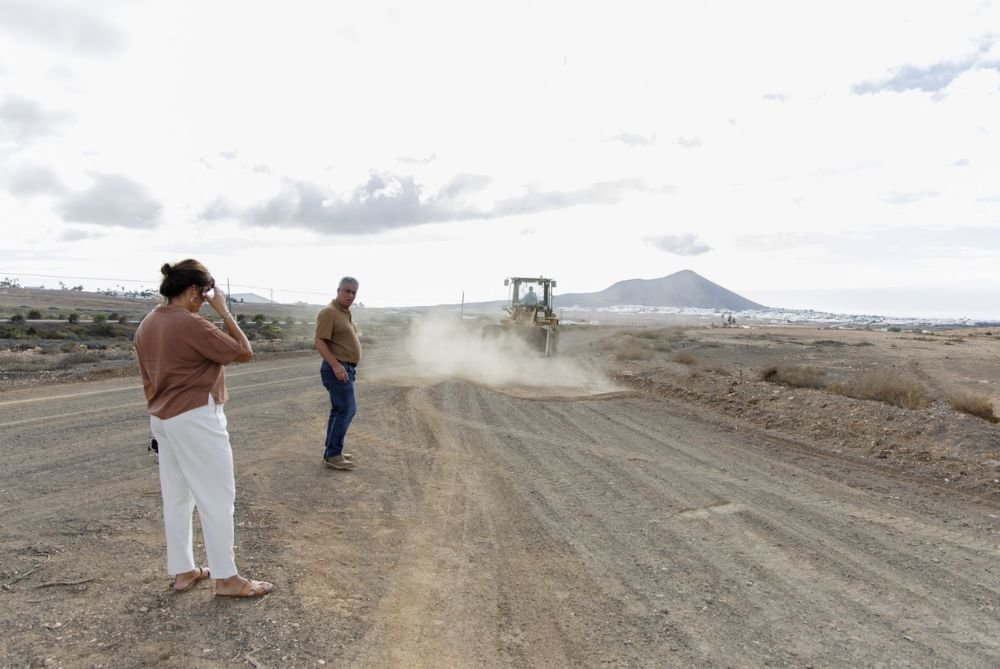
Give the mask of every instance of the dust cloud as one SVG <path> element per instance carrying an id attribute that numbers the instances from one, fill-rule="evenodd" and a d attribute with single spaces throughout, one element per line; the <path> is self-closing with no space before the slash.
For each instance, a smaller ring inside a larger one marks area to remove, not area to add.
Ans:
<path id="1" fill-rule="evenodd" d="M 585 366 L 580 362 L 564 355 L 546 358 L 534 351 L 519 337 L 506 333 L 493 337 L 483 337 L 483 324 L 440 315 L 432 315 L 411 323 L 410 333 L 405 342 L 405 351 L 412 361 L 414 375 L 433 380 L 454 378 L 492 387 L 507 393 L 522 396 L 560 396 L 575 397 L 617 392 L 624 389 L 614 383 L 599 369 Z"/>

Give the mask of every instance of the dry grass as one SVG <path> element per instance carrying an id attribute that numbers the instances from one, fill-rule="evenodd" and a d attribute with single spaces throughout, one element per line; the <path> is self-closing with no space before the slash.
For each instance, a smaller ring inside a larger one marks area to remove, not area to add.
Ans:
<path id="1" fill-rule="evenodd" d="M 970 393 L 960 393 L 949 398 L 949 403 L 954 409 L 984 419 L 993 424 L 1000 422 L 1000 417 L 996 416 L 992 405 L 989 399 L 981 395 Z"/>
<path id="2" fill-rule="evenodd" d="M 674 349 L 672 343 L 668 340 L 656 340 L 651 343 L 652 349 L 659 352 L 670 352 Z"/>
<path id="3" fill-rule="evenodd" d="M 130 359 L 134 356 L 130 350 L 115 348 L 108 348 L 103 350 L 87 349 L 76 346 L 73 350 L 66 352 L 60 352 L 56 349 L 39 347 L 17 351 L 0 351 L 0 369 L 12 372 L 31 372 L 61 370 L 68 369 L 81 364 Z"/>
<path id="4" fill-rule="evenodd" d="M 931 401 L 926 390 L 918 381 L 906 377 L 891 369 L 874 369 L 863 373 L 848 381 L 830 385 L 829 389 L 835 393 L 858 399 L 880 401 L 899 407 L 909 409 L 918 409 L 926 407 Z"/>
<path id="5" fill-rule="evenodd" d="M 277 353 L 309 350 L 313 348 L 313 341 L 308 340 L 301 338 L 290 338 L 288 339 L 260 340 L 252 342 L 252 347 L 256 353 Z"/>
<path id="6" fill-rule="evenodd" d="M 794 387 L 821 388 L 826 387 L 824 370 L 814 366 L 780 365 L 771 365 L 761 370 L 759 377 L 762 381 Z"/>
<path id="7" fill-rule="evenodd" d="M 633 360 L 647 360 L 651 359 L 653 355 L 652 351 L 645 347 L 643 343 L 635 338 L 630 336 L 622 339 L 615 354 L 616 359 L 620 361 Z"/>
<path id="8" fill-rule="evenodd" d="M 683 351 L 676 353 L 671 357 L 672 361 L 676 363 L 688 365 L 692 365 L 697 362 L 697 358 L 690 353 Z"/>

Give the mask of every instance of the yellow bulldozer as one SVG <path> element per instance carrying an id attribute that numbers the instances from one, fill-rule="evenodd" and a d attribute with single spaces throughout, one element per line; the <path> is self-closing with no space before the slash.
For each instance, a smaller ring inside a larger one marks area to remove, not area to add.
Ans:
<path id="1" fill-rule="evenodd" d="M 511 277 L 504 280 L 504 285 L 509 287 L 508 303 L 503 307 L 506 315 L 499 324 L 487 326 L 484 330 L 484 337 L 503 337 L 505 333 L 518 337 L 527 343 L 530 349 L 538 352 L 546 357 L 555 355 L 558 348 L 559 320 L 553 307 L 554 289 L 557 285 L 555 280 L 542 277 Z"/>

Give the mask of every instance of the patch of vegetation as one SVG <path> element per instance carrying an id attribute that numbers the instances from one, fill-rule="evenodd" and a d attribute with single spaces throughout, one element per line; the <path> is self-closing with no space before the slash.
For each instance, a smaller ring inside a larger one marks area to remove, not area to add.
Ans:
<path id="1" fill-rule="evenodd" d="M 822 388 L 826 386 L 825 379 L 825 371 L 815 366 L 803 365 L 771 365 L 762 369 L 759 375 L 760 380 L 772 383 L 793 387 Z"/>
<path id="2" fill-rule="evenodd" d="M 42 319 L 42 314 L 40 310 L 36 309 L 30 309 L 27 314 L 27 319 L 38 320 Z"/>
<path id="3" fill-rule="evenodd" d="M 620 361 L 633 360 L 648 360 L 652 358 L 653 354 L 641 341 L 632 336 L 628 336 L 622 338 L 615 352 L 615 358 Z"/>
<path id="4" fill-rule="evenodd" d="M 288 352 L 310 350 L 313 348 L 313 342 L 302 339 L 292 339 L 288 340 L 279 340 L 261 341 L 253 346 L 255 353 L 276 352 Z"/>
<path id="5" fill-rule="evenodd" d="M 692 354 L 685 351 L 681 351 L 674 354 L 671 358 L 672 361 L 676 363 L 688 365 L 692 365 L 696 363 L 698 359 Z"/>
<path id="6" fill-rule="evenodd" d="M 257 327 L 256 332 L 258 336 L 267 339 L 282 339 L 284 335 L 282 328 L 272 323 L 273 324 L 264 324 Z"/>
<path id="7" fill-rule="evenodd" d="M 989 399 L 981 395 L 970 393 L 960 393 L 949 398 L 949 403 L 954 409 L 980 418 L 995 424 L 1000 422 L 1000 418 L 995 413 L 992 405 Z"/>
<path id="8" fill-rule="evenodd" d="M 926 407 L 930 402 L 927 391 L 918 381 L 904 376 L 892 369 L 880 368 L 867 371 L 848 381 L 832 384 L 828 387 L 832 392 L 857 399 L 879 401 L 907 409 L 918 409 Z"/>

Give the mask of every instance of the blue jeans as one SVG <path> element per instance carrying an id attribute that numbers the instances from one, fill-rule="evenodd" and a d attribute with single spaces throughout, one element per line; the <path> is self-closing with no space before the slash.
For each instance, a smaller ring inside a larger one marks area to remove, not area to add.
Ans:
<path id="1" fill-rule="evenodd" d="M 320 369 L 322 381 L 330 396 L 331 408 L 328 420 L 325 446 L 324 459 L 340 455 L 344 448 L 344 439 L 356 411 L 356 404 L 354 388 L 354 383 L 356 376 L 356 368 L 351 365 L 344 365 L 348 375 L 348 379 L 342 382 L 336 378 L 330 365 L 324 360 Z"/>

